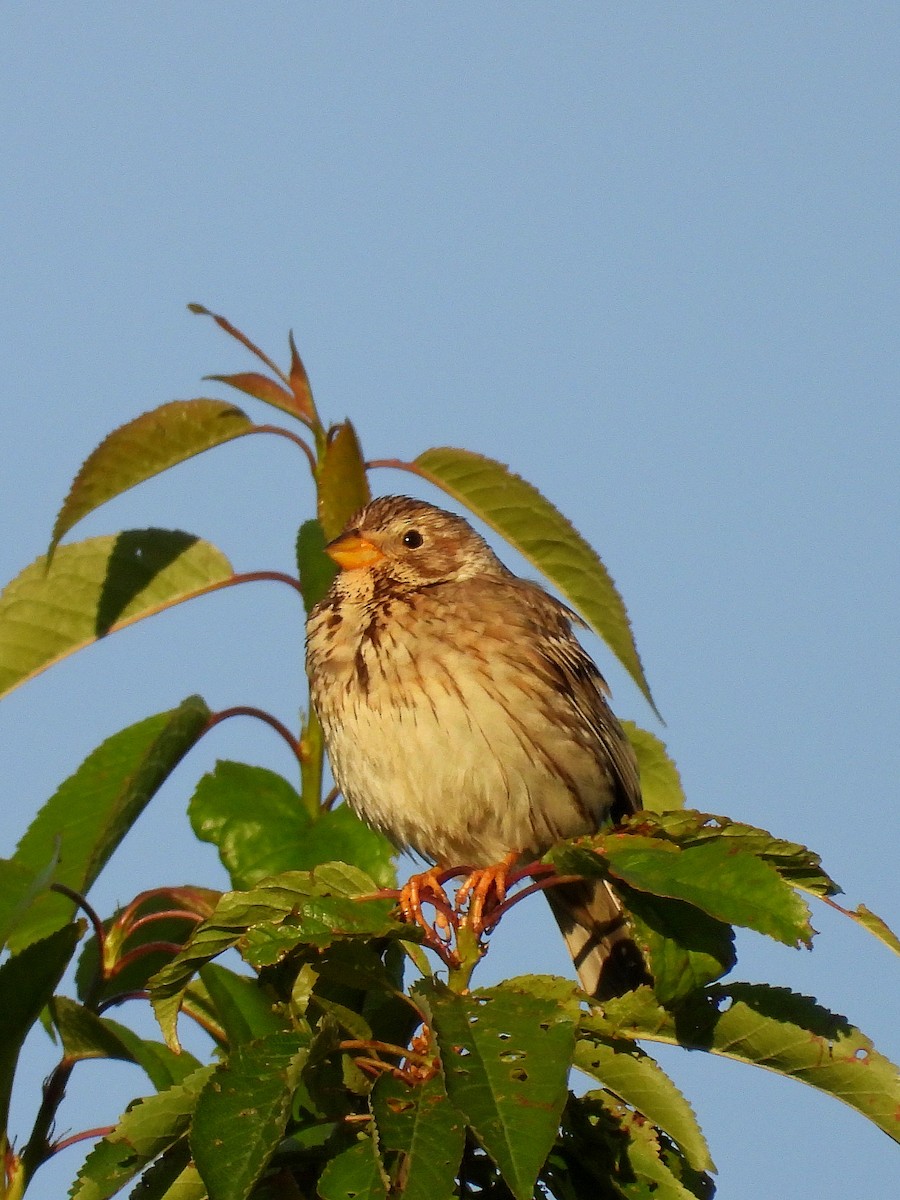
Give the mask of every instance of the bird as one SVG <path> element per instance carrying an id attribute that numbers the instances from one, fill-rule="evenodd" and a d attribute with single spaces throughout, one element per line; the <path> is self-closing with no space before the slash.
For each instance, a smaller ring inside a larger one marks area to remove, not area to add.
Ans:
<path id="1" fill-rule="evenodd" d="M 614 826 L 642 807 L 638 766 L 631 744 L 607 702 L 608 685 L 572 630 L 582 619 L 539 584 L 512 573 L 465 518 L 423 501 L 400 495 L 375 498 L 353 516 L 325 551 L 341 569 L 308 617 L 306 662 L 312 701 L 320 721 L 334 780 L 352 810 L 368 825 L 384 833 L 398 849 L 412 851 L 434 866 L 488 868 L 503 861 L 530 863 L 560 841 Z M 586 879 L 556 885 L 545 892 L 573 959 L 582 988 L 598 1000 L 619 994 L 650 980 L 621 901 L 604 880 Z"/>

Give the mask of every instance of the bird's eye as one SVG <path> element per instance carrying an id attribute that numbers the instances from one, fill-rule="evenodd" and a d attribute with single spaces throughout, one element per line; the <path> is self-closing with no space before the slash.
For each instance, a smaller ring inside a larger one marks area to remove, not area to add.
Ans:
<path id="1" fill-rule="evenodd" d="M 403 535 L 402 542 L 404 546 L 411 549 L 415 549 L 421 547 L 424 540 L 422 534 L 417 530 L 413 529 L 408 531 Z"/>

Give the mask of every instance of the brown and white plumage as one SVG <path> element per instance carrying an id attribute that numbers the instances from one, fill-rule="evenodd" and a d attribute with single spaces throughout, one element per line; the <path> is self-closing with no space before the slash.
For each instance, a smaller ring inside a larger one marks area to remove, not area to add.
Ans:
<path id="1" fill-rule="evenodd" d="M 397 844 L 441 865 L 491 866 L 516 850 L 525 862 L 540 855 L 556 841 L 595 831 L 642 806 L 634 751 L 605 701 L 606 686 L 597 668 L 572 633 L 573 613 L 535 584 L 513 575 L 463 518 L 407 497 L 382 497 L 359 512 L 330 549 L 343 568 L 308 621 L 307 668 L 335 779 L 352 809 Z M 644 973 L 617 900 L 604 884 L 570 884 L 547 893 L 587 990 L 603 996 L 638 981 Z"/>

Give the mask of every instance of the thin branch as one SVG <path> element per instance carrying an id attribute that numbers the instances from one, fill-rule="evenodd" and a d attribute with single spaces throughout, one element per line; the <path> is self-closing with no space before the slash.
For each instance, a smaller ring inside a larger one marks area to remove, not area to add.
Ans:
<path id="1" fill-rule="evenodd" d="M 231 717 L 244 716 L 254 717 L 269 725 L 287 744 L 300 764 L 304 763 L 304 756 L 299 739 L 294 736 L 281 721 L 266 711 L 252 706 L 235 706 L 212 714 L 208 721 L 204 733 L 208 732 L 218 724 Z"/>
<path id="2" fill-rule="evenodd" d="M 317 464 L 315 453 L 305 440 L 290 430 L 280 426 L 267 424 L 255 425 L 247 432 L 258 433 L 269 433 L 284 437 L 293 442 L 304 452 L 314 477 L 317 469 Z"/>
<path id="3" fill-rule="evenodd" d="M 93 928 L 98 944 L 101 960 L 105 944 L 106 933 L 102 920 L 83 895 L 64 884 L 56 882 L 50 885 L 50 889 L 70 899 L 87 915 Z"/>
<path id="4" fill-rule="evenodd" d="M 104 1127 L 99 1127 L 83 1131 L 56 1142 L 51 1147 L 51 1153 L 54 1154 L 82 1141 L 92 1138 L 104 1137 L 111 1133 L 116 1127 L 111 1125 Z"/>

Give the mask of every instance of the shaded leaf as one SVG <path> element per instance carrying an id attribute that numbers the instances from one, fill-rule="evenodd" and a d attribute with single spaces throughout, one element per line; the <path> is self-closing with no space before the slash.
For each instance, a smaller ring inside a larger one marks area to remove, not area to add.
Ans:
<path id="1" fill-rule="evenodd" d="M 229 561 L 212 545 L 186 533 L 150 529 L 94 538 L 58 548 L 50 564 L 44 555 L 8 584 L 0 596 L 0 694 L 5 693 L 69 654 L 114 631 L 221 585 L 233 575 Z"/>
<path id="2" fill-rule="evenodd" d="M 90 455 L 79 470 L 56 519 L 49 551 L 51 556 L 61 538 L 81 519 L 104 503 L 149 478 L 208 449 L 252 432 L 252 422 L 240 409 L 221 400 L 200 398 L 187 401 L 174 401 L 142 415 L 111 432 Z"/>
<path id="3" fill-rule="evenodd" d="M 371 1138 L 366 1137 L 328 1162 L 318 1182 L 317 1193 L 319 1200 L 386 1200 L 388 1195 Z"/>
<path id="4" fill-rule="evenodd" d="M 340 534 L 350 517 L 370 501 L 371 497 L 364 460 L 354 427 L 348 420 L 331 431 L 325 452 L 317 472 L 318 494 L 317 516 L 326 540 L 330 541 Z"/>
<path id="5" fill-rule="evenodd" d="M 187 698 L 178 708 L 144 719 L 112 736 L 95 749 L 40 810 L 16 849 L 15 861 L 26 867 L 42 867 L 58 850 L 61 860 L 55 872 L 55 880 L 82 894 L 86 894 L 112 854 L 154 794 L 202 734 L 210 713 L 201 697 Z M 60 926 L 71 917 L 73 901 L 52 892 L 39 896 L 12 935 L 9 943 L 18 948 Z"/>
<path id="6" fill-rule="evenodd" d="M 439 1074 L 413 1087 L 389 1075 L 384 1075 L 376 1082 L 371 1095 L 371 1105 L 377 1133 L 377 1147 L 383 1168 L 397 1190 L 401 1190 L 405 1200 L 430 1200 L 454 1194 L 455 1180 L 465 1144 L 465 1123 L 448 1098 L 443 1078 Z"/>
<path id="7" fill-rule="evenodd" d="M 307 1047 L 302 1037 L 291 1033 L 279 1033 L 237 1047 L 215 1071 L 199 1096 L 189 1136 L 192 1153 L 199 1172 L 213 1200 L 244 1200 L 264 1170 L 284 1134 L 294 1092 L 307 1056 Z"/>
<path id="8" fill-rule="evenodd" d="M 362 867 L 378 886 L 389 887 L 395 882 L 392 845 L 380 834 L 369 827 L 344 805 L 323 812 L 313 821 L 307 813 L 295 788 L 285 778 L 265 768 L 220 760 L 213 772 L 202 777 L 190 802 L 189 812 L 193 830 L 200 839 L 214 843 L 235 888 L 250 888 L 264 878 L 289 870 L 311 869 L 325 862 L 348 861 Z"/>
<path id="9" fill-rule="evenodd" d="M 337 564 L 323 551 L 327 541 L 318 519 L 310 519 L 301 524 L 297 537 L 296 550 L 299 577 L 306 610 L 308 614 L 315 605 L 327 592 L 338 569 Z"/>
<path id="10" fill-rule="evenodd" d="M 560 590 L 590 626 L 603 638 L 658 715 L 636 647 L 623 600 L 599 556 L 566 519 L 535 487 L 508 469 L 504 464 L 467 450 L 445 447 L 425 450 L 411 463 L 391 464 L 415 471 L 461 502 L 509 542 Z"/>
<path id="11" fill-rule="evenodd" d="M 568 1007 L 518 989 L 514 981 L 461 996 L 431 979 L 414 985 L 413 996 L 424 1003 L 438 1042 L 449 1096 L 498 1167 L 517 1200 L 530 1200 L 538 1173 L 554 1142 L 567 1094 L 567 1075 L 573 1052 L 577 1001 Z"/>
<path id="12" fill-rule="evenodd" d="M 602 1016 L 595 1012 L 588 1020 L 592 1026 L 613 1033 L 705 1050 L 793 1077 L 845 1102 L 879 1126 L 895 1140 L 900 1141 L 900 1075 L 896 1066 L 878 1052 L 868 1038 L 841 1016 L 832 1013 L 813 1000 L 781 988 L 739 983 L 713 986 L 687 999 L 671 1012 L 658 1005 L 647 987 L 604 1003 Z"/>
<path id="13" fill-rule="evenodd" d="M 51 883 L 58 864 L 58 845 L 46 865 L 40 870 L 12 859 L 0 859 L 0 950 L 4 947 L 11 934 L 26 917 L 29 909 L 38 896 L 45 892 Z"/>
<path id="14" fill-rule="evenodd" d="M 72 956 L 83 930 L 79 924 L 70 924 L 48 937 L 29 946 L 0 965 L 0 1011 L 3 1023 L 3 1035 L 0 1039 L 0 1131 L 6 1131 L 11 1091 L 19 1054 L 23 1043 L 42 1010 L 51 998 Z"/>
<path id="15" fill-rule="evenodd" d="M 735 965 L 734 931 L 731 925 L 715 919 L 693 905 L 633 889 L 620 883 L 618 889 L 631 919 L 634 938 L 641 950 L 654 980 L 654 991 L 661 1002 L 671 1004 L 698 988 L 725 975 Z"/>
<path id="16" fill-rule="evenodd" d="M 635 752 L 638 762 L 644 810 L 659 812 L 684 808 L 686 801 L 678 770 L 674 762 L 669 756 L 662 741 L 653 734 L 630 721 L 622 721 L 621 724 Z"/>
<path id="17" fill-rule="evenodd" d="M 242 976 L 215 963 L 209 963 L 200 968 L 200 975 L 231 1046 L 235 1046 L 281 1031 L 284 1021 L 275 1014 L 273 1000 L 261 986 L 257 978 Z"/>
<path id="18" fill-rule="evenodd" d="M 108 1200 L 186 1132 L 198 1096 L 215 1068 L 208 1066 L 195 1071 L 180 1083 L 156 1095 L 139 1100 L 121 1117 L 114 1130 L 99 1142 L 87 1157 L 70 1194 L 72 1200 Z"/>
<path id="19" fill-rule="evenodd" d="M 681 1149 L 692 1166 L 701 1171 L 715 1170 L 707 1146 L 690 1104 L 659 1065 L 630 1040 L 596 1034 L 580 1037 L 575 1047 L 574 1066 L 592 1077 L 655 1125 L 666 1132 Z M 589 1019 L 584 1019 L 579 1028 L 583 1035 L 590 1029 Z"/>

